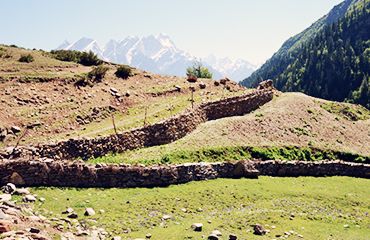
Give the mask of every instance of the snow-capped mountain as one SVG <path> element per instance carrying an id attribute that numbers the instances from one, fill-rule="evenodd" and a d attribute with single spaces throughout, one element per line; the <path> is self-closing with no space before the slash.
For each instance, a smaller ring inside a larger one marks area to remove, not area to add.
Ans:
<path id="1" fill-rule="evenodd" d="M 120 41 L 110 40 L 102 48 L 95 39 L 83 38 L 73 43 L 66 41 L 61 44 L 57 49 L 85 51 L 92 51 L 99 57 L 104 60 L 116 63 L 126 64 L 148 71 L 160 74 L 185 76 L 186 68 L 192 65 L 194 61 L 198 58 L 180 49 L 178 49 L 170 37 L 164 34 L 152 35 L 142 37 L 128 37 Z M 250 75 L 257 67 L 241 59 L 234 61 L 227 58 L 218 58 L 212 55 L 201 60 L 202 62 L 213 74 L 213 78 L 217 79 L 225 76 L 236 81 L 239 81 Z"/>

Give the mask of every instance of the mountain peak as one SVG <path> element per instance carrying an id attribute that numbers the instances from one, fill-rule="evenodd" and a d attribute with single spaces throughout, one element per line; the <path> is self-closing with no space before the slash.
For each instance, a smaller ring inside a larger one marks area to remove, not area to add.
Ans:
<path id="1" fill-rule="evenodd" d="M 107 42 L 102 49 L 95 39 L 84 37 L 71 44 L 64 43 L 57 48 L 59 49 L 85 51 L 92 51 L 105 60 L 117 63 L 126 64 L 159 74 L 185 76 L 186 68 L 192 65 L 194 60 L 198 58 L 176 47 L 170 36 L 164 33 L 140 37 L 136 36 L 129 36 L 120 41 L 112 39 Z M 250 75 L 255 69 L 252 65 L 247 62 L 233 61 L 227 58 L 220 59 L 213 55 L 213 56 L 202 59 L 204 64 L 213 72 L 214 78 L 220 78 L 226 76 L 236 81 L 242 80 L 246 75 Z"/>

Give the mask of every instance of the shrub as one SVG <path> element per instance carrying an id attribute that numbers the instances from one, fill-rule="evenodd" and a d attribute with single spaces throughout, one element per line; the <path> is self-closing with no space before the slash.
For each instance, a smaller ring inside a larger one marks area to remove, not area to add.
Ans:
<path id="1" fill-rule="evenodd" d="M 88 78 L 96 82 L 100 82 L 104 77 L 109 69 L 107 66 L 100 65 L 98 66 L 93 68 L 88 74 Z"/>
<path id="2" fill-rule="evenodd" d="M 127 79 L 128 77 L 132 76 L 132 70 L 129 66 L 123 65 L 122 65 L 118 67 L 115 73 L 116 76 L 123 79 Z"/>
<path id="3" fill-rule="evenodd" d="M 51 52 L 52 56 L 57 59 L 63 61 L 74 62 L 87 66 L 96 66 L 102 64 L 102 60 L 99 59 L 96 54 L 95 55 L 92 51 L 88 52 L 83 52 L 71 50 L 54 50 L 52 51 Z"/>
<path id="4" fill-rule="evenodd" d="M 95 54 L 91 51 L 87 52 L 89 53 L 83 52 L 81 52 L 79 63 L 83 65 L 88 66 L 98 65 L 102 64 L 102 61 L 98 58 L 96 54 Z"/>
<path id="5" fill-rule="evenodd" d="M 20 59 L 19 57 L 19 62 L 22 62 L 29 63 L 34 61 L 34 57 L 30 54 L 26 54 L 28 55 L 21 55 Z"/>
<path id="6" fill-rule="evenodd" d="M 195 61 L 192 67 L 187 68 L 187 76 L 189 77 L 194 76 L 198 78 L 207 78 L 211 79 L 212 78 L 212 74 L 207 67 L 204 67 L 202 63 L 199 61 Z"/>

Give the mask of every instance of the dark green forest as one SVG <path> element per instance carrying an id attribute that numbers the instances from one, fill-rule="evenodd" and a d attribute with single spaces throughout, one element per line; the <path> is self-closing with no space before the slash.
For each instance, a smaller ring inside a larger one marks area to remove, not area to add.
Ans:
<path id="1" fill-rule="evenodd" d="M 255 86 L 260 81 L 264 79 L 273 79 L 276 88 L 283 91 L 299 91 L 315 97 L 338 101 L 344 101 L 361 104 L 370 109 L 370 90 L 369 86 L 370 78 L 370 1 L 367 0 L 357 1 L 357 2 L 348 8 L 344 16 L 334 23 L 328 24 L 312 37 L 293 49 L 272 59 L 265 64 L 264 68 L 242 83 L 248 86 Z"/>

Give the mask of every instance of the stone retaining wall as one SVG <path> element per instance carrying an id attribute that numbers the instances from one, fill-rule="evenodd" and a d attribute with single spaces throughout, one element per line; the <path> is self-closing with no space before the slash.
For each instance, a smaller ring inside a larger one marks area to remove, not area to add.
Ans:
<path id="1" fill-rule="evenodd" d="M 0 186 L 10 182 L 20 186 L 44 186 L 67 187 L 119 187 L 123 188 L 134 187 L 158 187 L 195 181 L 219 178 L 239 178 L 243 177 L 252 178 L 256 178 L 260 175 L 287 177 L 310 176 L 322 177 L 327 176 L 346 176 L 366 178 L 370 178 L 370 165 L 366 164 L 351 163 L 340 161 L 330 161 L 312 162 L 292 161 L 288 162 L 282 161 L 247 161 L 216 163 L 196 163 L 177 165 L 167 165 L 146 167 L 142 166 L 117 165 L 107 165 L 103 164 L 89 165 L 81 161 L 56 161 L 50 160 L 6 160 L 0 161 Z"/>
<path id="2" fill-rule="evenodd" d="M 271 89 L 257 90 L 245 95 L 225 99 L 200 105 L 194 109 L 179 115 L 173 117 L 159 123 L 110 136 L 91 139 L 72 139 L 54 144 L 49 144 L 31 147 L 18 148 L 13 157 L 32 156 L 46 157 L 56 159 L 71 159 L 80 158 L 85 159 L 102 156 L 111 153 L 115 153 L 140 148 L 170 143 L 179 139 L 192 132 L 201 124 L 209 120 L 213 120 L 225 117 L 243 115 L 252 111 L 273 99 L 273 89 Z"/>

